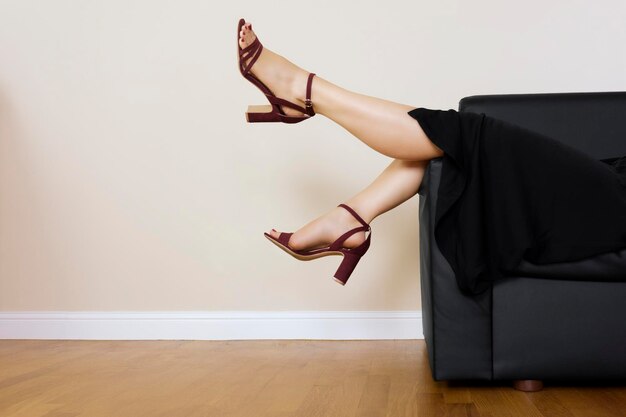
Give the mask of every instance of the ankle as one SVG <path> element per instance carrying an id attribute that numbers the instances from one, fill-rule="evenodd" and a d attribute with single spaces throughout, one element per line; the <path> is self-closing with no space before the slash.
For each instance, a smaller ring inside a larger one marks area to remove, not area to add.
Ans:
<path id="1" fill-rule="evenodd" d="M 340 229 L 345 230 L 361 226 L 363 225 L 349 212 L 345 209 L 341 207 L 335 207 L 331 212 L 331 216 L 335 224 L 340 225 Z"/>
<path id="2" fill-rule="evenodd" d="M 294 72 L 293 76 L 291 80 L 290 88 L 292 96 L 296 98 L 303 106 L 306 98 L 306 87 L 308 79 L 309 72 L 306 71 L 298 67 Z"/>

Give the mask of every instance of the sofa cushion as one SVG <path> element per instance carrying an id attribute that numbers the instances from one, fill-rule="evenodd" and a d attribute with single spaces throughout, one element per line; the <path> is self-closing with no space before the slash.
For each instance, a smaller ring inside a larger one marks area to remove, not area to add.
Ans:
<path id="1" fill-rule="evenodd" d="M 626 297 L 626 284 L 615 282 L 564 281 L 523 277 L 511 277 L 495 283 L 493 290 L 493 355 L 494 379 L 554 379 L 565 380 L 598 379 L 606 380 L 611 379 L 624 380 L 626 376 L 626 323 L 624 319 L 624 301 Z"/>
<path id="2" fill-rule="evenodd" d="M 554 279 L 594 281 L 626 281 L 626 249 L 619 251 L 606 253 L 592 257 L 573 262 L 555 263 L 539 265 L 523 260 L 515 270 L 509 275 Z"/>

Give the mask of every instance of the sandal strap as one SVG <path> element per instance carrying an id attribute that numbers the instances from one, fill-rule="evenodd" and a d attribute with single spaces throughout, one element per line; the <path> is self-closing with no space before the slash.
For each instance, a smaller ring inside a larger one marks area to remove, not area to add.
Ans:
<path id="1" fill-rule="evenodd" d="M 278 242 L 282 244 L 287 247 L 289 247 L 288 244 L 289 241 L 291 236 L 293 235 L 293 233 L 281 232 L 278 238 Z"/>
<path id="2" fill-rule="evenodd" d="M 289 107 L 303 113 L 307 113 L 307 110 L 298 105 L 284 99 L 271 95 L 266 95 L 267 98 L 270 103 Z"/>
<path id="3" fill-rule="evenodd" d="M 345 204 L 342 203 L 337 206 L 345 209 L 349 212 L 365 227 L 369 228 L 369 224 L 364 220 L 350 207 Z"/>
<path id="4" fill-rule="evenodd" d="M 246 47 L 242 49 L 240 49 L 240 54 L 241 54 L 249 50 L 256 48 L 256 43 L 261 44 L 260 39 L 259 41 L 258 37 L 255 37 L 255 39 L 251 44 Z"/>
<path id="5" fill-rule="evenodd" d="M 273 104 L 284 105 L 308 115 L 309 116 L 313 116 L 316 114 L 313 108 L 311 97 L 312 84 L 312 80 L 315 75 L 314 73 L 310 73 L 308 77 L 306 91 L 305 108 L 284 99 L 271 95 L 267 95 L 268 100 Z"/>
<path id="6" fill-rule="evenodd" d="M 261 54 L 263 46 L 257 37 L 250 45 L 244 48 L 239 51 L 240 59 L 240 66 L 243 74 L 247 75 L 251 68 L 254 64 Z M 249 59 L 251 57 L 252 57 L 246 65 L 245 61 Z"/>
<path id="7" fill-rule="evenodd" d="M 305 109 L 306 107 L 305 113 L 311 116 L 315 115 L 316 114 L 313 108 L 313 105 L 311 99 L 312 81 L 313 77 L 317 74 L 313 73 L 310 73 L 307 80 L 306 92 L 305 105 Z"/>
<path id="8" fill-rule="evenodd" d="M 333 242 L 330 246 L 329 250 L 334 251 L 338 250 L 342 248 L 343 248 L 343 244 L 348 238 L 354 234 L 362 231 L 366 232 L 369 230 L 369 226 L 360 226 L 350 230 L 342 235 Z"/>
<path id="9" fill-rule="evenodd" d="M 257 36 L 254 41 L 245 48 L 239 50 L 239 63 L 241 72 L 244 76 L 248 75 L 249 71 L 260 56 L 263 49 L 263 46 Z M 316 114 L 313 108 L 313 104 L 311 98 L 312 84 L 312 80 L 316 73 L 309 73 L 307 81 L 306 91 L 305 106 L 304 108 L 288 101 L 274 96 L 274 101 L 269 101 L 273 104 L 285 105 L 313 117 Z M 269 100 L 271 96 L 266 93 Z"/>

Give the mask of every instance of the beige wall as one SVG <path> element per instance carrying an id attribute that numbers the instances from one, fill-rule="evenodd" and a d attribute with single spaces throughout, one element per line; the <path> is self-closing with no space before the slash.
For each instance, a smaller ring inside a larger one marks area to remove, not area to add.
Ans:
<path id="1" fill-rule="evenodd" d="M 420 309 L 417 198 L 373 222 L 373 245 L 345 288 L 330 279 L 340 258 L 328 258 L 309 263 L 296 262 L 265 240 L 261 232 L 271 227 L 293 230 L 366 186 L 389 162 L 322 117 L 297 125 L 246 125 L 243 114 L 248 104 L 264 104 L 263 95 L 241 77 L 236 68 L 235 39 L 237 19 L 242 16 L 252 20 L 264 43 L 302 66 L 349 89 L 413 105 L 434 108 L 456 108 L 459 98 L 472 94 L 623 90 L 626 79 L 624 49 L 626 12 L 623 2 L 553 1 L 498 2 L 422 1 L 211 2 L 195 0 L 175 1 L 0 1 L 0 310 L 407 310 Z"/>

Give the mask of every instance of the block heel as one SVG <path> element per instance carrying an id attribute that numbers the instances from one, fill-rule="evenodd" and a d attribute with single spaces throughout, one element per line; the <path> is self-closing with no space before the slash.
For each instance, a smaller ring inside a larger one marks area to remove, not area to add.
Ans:
<path id="1" fill-rule="evenodd" d="M 361 258 L 361 256 L 353 254 L 345 254 L 341 263 L 334 275 L 335 280 L 342 285 L 345 285 Z"/>
<path id="2" fill-rule="evenodd" d="M 269 105 L 260 105 L 258 106 L 249 106 L 246 115 L 246 119 L 249 123 L 270 122 L 280 122 L 278 115 L 272 111 L 272 107 Z"/>
<path id="3" fill-rule="evenodd" d="M 270 122 L 281 122 L 291 124 L 299 122 L 310 117 L 310 116 L 303 117 L 297 116 L 289 116 L 282 114 L 274 109 L 273 109 L 271 105 L 255 105 L 253 106 L 249 106 L 246 115 L 246 119 L 249 123 Z"/>

